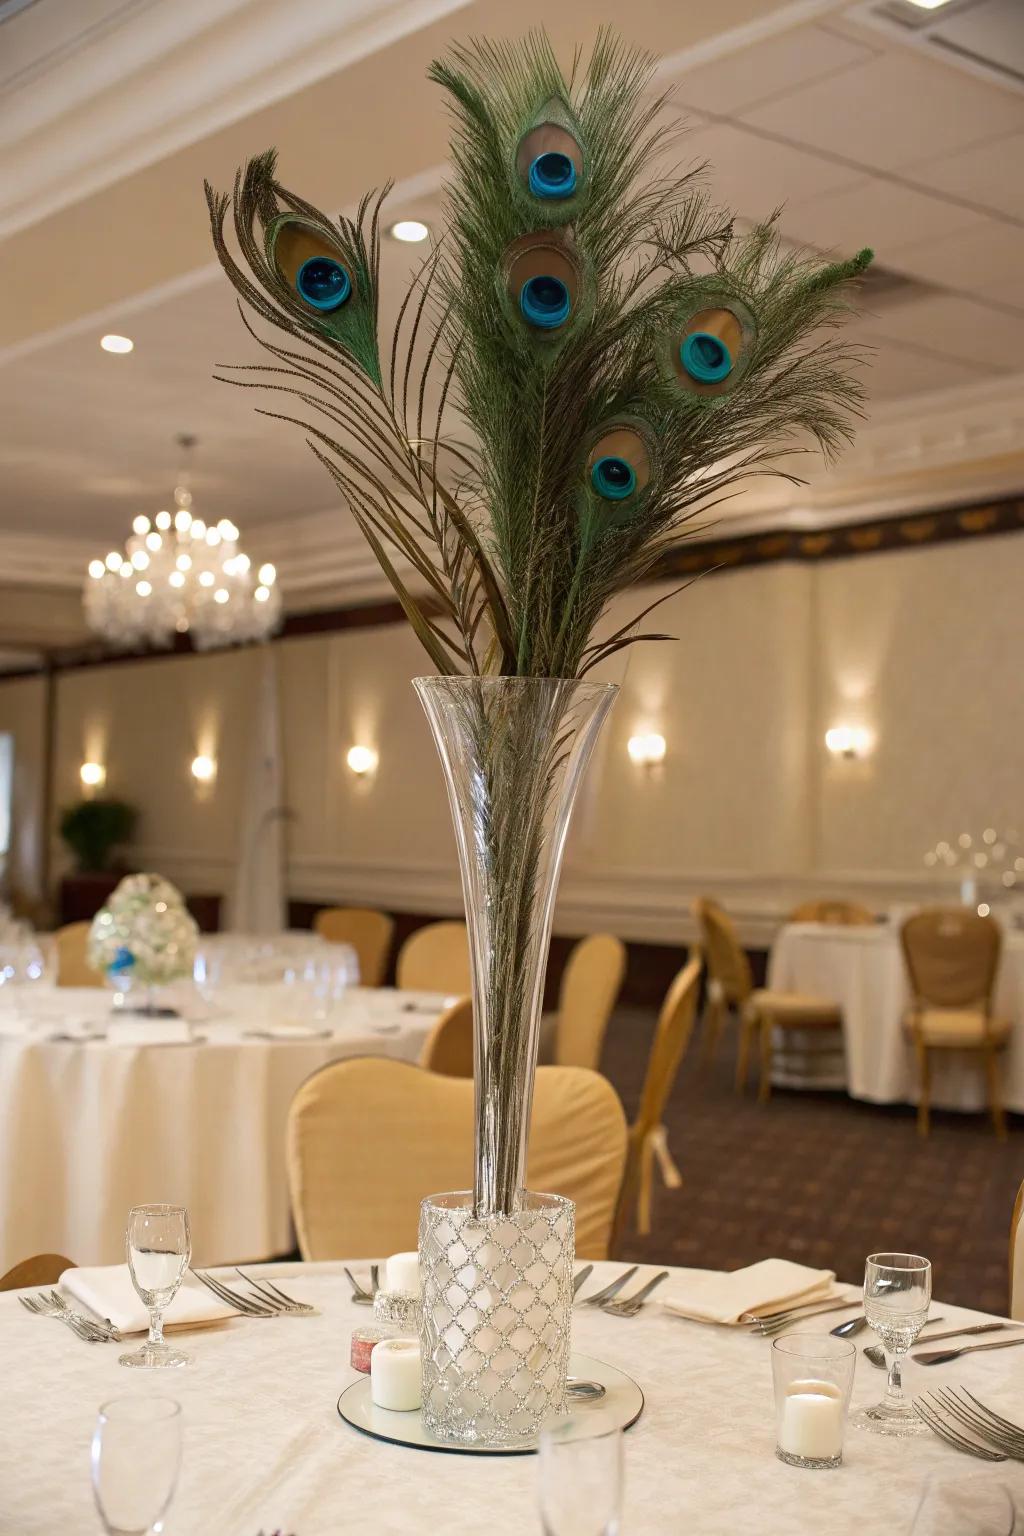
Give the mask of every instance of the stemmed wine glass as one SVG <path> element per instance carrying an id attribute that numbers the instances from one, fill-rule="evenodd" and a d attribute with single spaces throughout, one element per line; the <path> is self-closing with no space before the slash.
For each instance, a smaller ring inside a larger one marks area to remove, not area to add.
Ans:
<path id="1" fill-rule="evenodd" d="M 618 1426 L 610 1427 L 598 1417 L 590 1423 L 577 1416 L 554 1420 L 542 1430 L 539 1446 L 539 1504 L 545 1536 L 619 1536 L 623 1481 L 622 1431 Z"/>
<path id="2" fill-rule="evenodd" d="M 134 1207 L 130 1213 L 126 1234 L 127 1259 L 134 1287 L 150 1314 L 150 1328 L 147 1340 L 138 1351 L 120 1356 L 122 1366 L 156 1368 L 181 1367 L 190 1363 L 189 1357 L 165 1344 L 163 1333 L 163 1313 L 178 1290 L 191 1257 L 191 1244 L 188 1214 L 184 1207 L 159 1204 Z"/>
<path id="3" fill-rule="evenodd" d="M 92 1484 L 96 1505 L 108 1536 L 159 1536 L 164 1527 L 164 1519 L 175 1490 L 181 1461 L 181 1411 L 179 1403 L 165 1397 L 134 1397 L 110 1400 L 100 1408 L 91 1444 Z"/>
<path id="4" fill-rule="evenodd" d="M 885 1396 L 881 1402 L 858 1413 L 851 1421 L 856 1427 L 891 1437 L 904 1437 L 929 1434 L 928 1427 L 916 1416 L 902 1389 L 902 1370 L 904 1358 L 927 1320 L 931 1294 L 931 1261 L 918 1255 L 898 1253 L 877 1253 L 866 1260 L 863 1298 L 865 1316 L 891 1358 Z"/>

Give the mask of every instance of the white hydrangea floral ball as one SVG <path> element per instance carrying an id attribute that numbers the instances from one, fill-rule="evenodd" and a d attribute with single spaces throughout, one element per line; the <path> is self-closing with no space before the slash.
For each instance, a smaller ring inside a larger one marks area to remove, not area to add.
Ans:
<path id="1" fill-rule="evenodd" d="M 192 973 L 198 933 L 197 923 L 188 912 L 181 894 L 169 881 L 151 872 L 125 876 L 92 922 L 88 944 L 88 963 L 95 969 L 113 977 L 121 976 L 146 985 L 164 985 Z"/>

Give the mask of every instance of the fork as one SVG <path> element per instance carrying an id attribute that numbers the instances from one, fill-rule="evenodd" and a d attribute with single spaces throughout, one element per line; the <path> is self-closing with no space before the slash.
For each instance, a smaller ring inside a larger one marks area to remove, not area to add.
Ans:
<path id="1" fill-rule="evenodd" d="M 110 1336 L 98 1328 L 91 1325 L 82 1316 L 55 1308 L 35 1297 L 19 1296 L 19 1301 L 33 1315 L 52 1318 L 65 1324 L 81 1340 L 91 1343 L 109 1341 Z"/>
<path id="2" fill-rule="evenodd" d="M 236 1292 L 208 1273 L 192 1270 L 195 1277 L 221 1300 L 246 1316 L 270 1317 L 282 1314 L 285 1308 L 277 1303 L 272 1305 L 269 1298 L 246 1297 Z"/>
<path id="3" fill-rule="evenodd" d="M 772 1337 L 793 1324 L 821 1315 L 859 1305 L 859 1299 L 823 1303 L 756 1320 L 750 1331 L 753 1336 Z"/>
<path id="4" fill-rule="evenodd" d="M 352 1299 L 356 1304 L 368 1305 L 372 1304 L 373 1298 L 372 1292 L 365 1289 L 355 1278 L 351 1271 L 346 1265 L 342 1267 L 352 1289 Z"/>
<path id="5" fill-rule="evenodd" d="M 235 1272 L 261 1296 L 266 1295 L 268 1303 L 276 1299 L 286 1311 L 302 1314 L 312 1314 L 318 1310 L 310 1304 L 302 1303 L 290 1297 L 279 1287 L 265 1277 L 256 1278 L 245 1274 L 237 1266 Z"/>
<path id="6" fill-rule="evenodd" d="M 122 1342 L 121 1334 L 109 1317 L 98 1320 L 88 1317 L 83 1314 L 73 1314 L 80 1317 L 87 1324 L 96 1327 L 105 1332 L 108 1339 L 118 1342 Z M 50 1290 L 49 1297 L 52 1304 L 57 1311 L 64 1312 L 72 1312 L 63 1296 L 56 1290 Z"/>
<path id="7" fill-rule="evenodd" d="M 1016 1460 L 1024 1460 L 1024 1431 L 1004 1420 L 999 1419 L 979 1404 L 980 1412 L 973 1405 L 977 1400 L 965 1404 L 952 1390 L 941 1389 L 931 1395 L 929 1406 L 935 1405 L 937 1410 L 941 1406 L 965 1428 L 1005 1455 Z"/>
<path id="8" fill-rule="evenodd" d="M 602 1311 L 609 1315 L 620 1317 L 633 1317 L 639 1312 L 653 1292 L 669 1275 L 669 1271 L 663 1271 L 650 1280 L 635 1294 L 621 1301 L 606 1302 L 602 1304 Z"/>
<path id="9" fill-rule="evenodd" d="M 926 1402 L 920 1397 L 913 1402 L 913 1409 L 916 1414 L 937 1436 L 956 1448 L 985 1461 L 994 1462 L 1005 1462 L 1008 1458 L 1001 1453 L 989 1449 L 963 1436 L 943 1419 L 932 1404 Z"/>
<path id="10" fill-rule="evenodd" d="M 620 1277 L 593 1295 L 583 1298 L 581 1304 L 599 1306 L 613 1299 L 622 1289 L 637 1273 L 639 1266 L 634 1265 L 623 1273 Z"/>
<path id="11" fill-rule="evenodd" d="M 580 1290 L 593 1271 L 593 1263 L 584 1266 L 574 1278 L 573 1287 L 573 1294 L 574 1300 Z"/>

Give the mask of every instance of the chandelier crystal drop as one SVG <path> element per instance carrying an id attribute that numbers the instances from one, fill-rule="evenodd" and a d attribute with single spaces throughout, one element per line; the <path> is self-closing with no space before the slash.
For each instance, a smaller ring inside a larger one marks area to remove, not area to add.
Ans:
<path id="1" fill-rule="evenodd" d="M 83 592 L 85 615 L 90 629 L 116 648 L 129 649 L 144 645 L 170 647 L 178 634 L 188 634 L 195 648 L 202 650 L 269 638 L 280 624 L 281 597 L 274 566 L 267 562 L 255 569 L 248 555 L 239 548 L 239 529 L 226 518 L 209 526 L 192 511 L 192 495 L 184 483 L 174 490 L 174 511 L 160 510 L 153 518 L 137 515 L 123 552 L 113 551 L 90 562 Z M 181 438 L 182 447 L 190 447 L 193 440 Z"/>

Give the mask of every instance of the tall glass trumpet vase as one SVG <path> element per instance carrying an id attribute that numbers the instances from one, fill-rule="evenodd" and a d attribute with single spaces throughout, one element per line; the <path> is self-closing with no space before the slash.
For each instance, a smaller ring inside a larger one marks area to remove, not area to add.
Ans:
<path id="1" fill-rule="evenodd" d="M 425 1200 L 420 1225 L 424 1422 L 439 1439 L 504 1445 L 534 1438 L 543 1417 L 562 1408 L 568 1355 L 575 1220 L 571 1202 L 525 1191 L 525 1166 L 544 981 L 556 890 L 572 808 L 617 687 L 560 678 L 416 678 L 415 683 L 442 761 L 456 835 L 470 944 L 474 1025 L 475 1097 L 474 1189 Z"/>

